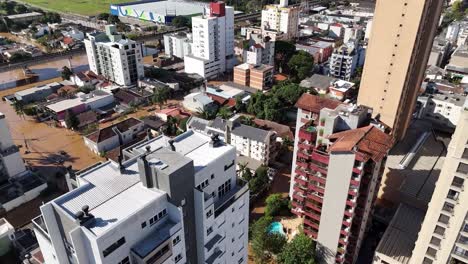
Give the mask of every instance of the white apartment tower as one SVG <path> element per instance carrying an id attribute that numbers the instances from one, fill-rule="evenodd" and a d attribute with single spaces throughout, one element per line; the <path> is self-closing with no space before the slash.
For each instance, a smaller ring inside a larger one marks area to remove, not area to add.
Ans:
<path id="1" fill-rule="evenodd" d="M 354 75 L 357 68 L 364 64 L 364 51 L 355 41 L 350 41 L 345 44 L 334 50 L 330 59 L 330 70 L 329 75 L 343 80 L 350 81 Z"/>
<path id="2" fill-rule="evenodd" d="M 191 50 L 191 54 L 184 56 L 185 73 L 195 73 L 205 78 L 209 79 L 217 76 L 227 71 L 232 70 L 235 62 L 234 53 L 234 11 L 233 7 L 225 6 L 225 2 L 211 2 L 209 9 L 209 14 L 198 16 L 192 18 L 192 37 L 193 41 Z"/>
<path id="3" fill-rule="evenodd" d="M 87 53 L 90 70 L 105 77 L 109 80 L 119 85 L 126 86 L 136 84 L 139 78 L 144 76 L 144 70 L 142 61 L 143 55 L 142 45 L 130 39 L 122 39 L 121 35 L 118 35 L 114 25 L 107 25 L 105 33 L 97 33 L 87 34 L 87 39 L 84 40 Z"/>
<path id="4" fill-rule="evenodd" d="M 49 264 L 85 263 L 120 264 L 217 263 L 247 263 L 249 200 L 248 186 L 240 183 L 236 176 L 236 152 L 234 147 L 225 144 L 216 137 L 210 137 L 190 130 L 173 139 L 162 136 L 150 138 L 122 151 L 119 163 L 109 162 L 97 164 L 75 175 L 70 171 L 68 177 L 76 179 L 78 187 L 68 193 L 49 202 L 41 207 L 41 215 L 33 220 L 35 232 L 45 260 Z"/>
<path id="5" fill-rule="evenodd" d="M 26 171 L 26 169 L 18 148 L 13 141 L 7 124 L 5 115 L 0 112 L 0 183 L 5 181 L 14 176 Z"/>
<path id="6" fill-rule="evenodd" d="M 300 11 L 299 7 L 288 6 L 288 0 L 280 0 L 280 5 L 268 5 L 262 10 L 261 23 L 261 27 L 262 31 L 266 30 L 280 32 L 284 33 L 284 38 L 288 40 L 294 39 L 298 36 L 298 32 L 299 15 Z"/>
<path id="7" fill-rule="evenodd" d="M 172 56 L 183 59 L 185 55 L 189 55 L 191 53 L 192 39 L 191 34 L 184 32 L 178 32 L 174 33 L 166 34 L 164 36 L 164 44 L 165 54 L 172 57 Z"/>
<path id="8" fill-rule="evenodd" d="M 464 183 L 467 179 L 468 173 L 468 111 L 463 110 L 448 148 L 448 152 L 425 217 L 414 248 L 411 259 L 410 264 L 451 263 L 468 263 L 468 193 L 464 191 Z"/>

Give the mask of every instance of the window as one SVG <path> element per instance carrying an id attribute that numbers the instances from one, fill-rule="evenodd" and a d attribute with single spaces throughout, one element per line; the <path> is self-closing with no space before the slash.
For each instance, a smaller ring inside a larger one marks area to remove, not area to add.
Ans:
<path id="1" fill-rule="evenodd" d="M 161 211 L 149 220 L 150 224 L 150 226 L 152 226 L 156 223 L 161 219 L 167 215 L 167 209 L 164 209 Z"/>
<path id="2" fill-rule="evenodd" d="M 182 255 L 180 254 L 178 254 L 175 258 L 175 263 L 177 263 L 182 259 Z"/>
<path id="3" fill-rule="evenodd" d="M 430 244 L 437 246 L 440 246 L 441 239 L 440 239 L 436 237 L 432 237 L 430 241 Z"/>
<path id="4" fill-rule="evenodd" d="M 213 213 L 211 209 L 206 213 L 206 218 L 208 218 L 213 215 Z"/>
<path id="5" fill-rule="evenodd" d="M 231 190 L 231 181 L 230 179 L 228 180 L 220 186 L 218 188 L 218 197 L 222 197 Z"/>
<path id="6" fill-rule="evenodd" d="M 434 257 L 436 256 L 437 250 L 434 249 L 430 247 L 429 246 L 426 252 L 427 255 Z"/>
<path id="7" fill-rule="evenodd" d="M 211 227 L 210 226 L 207 230 L 207 235 L 209 235 L 213 232 L 213 228 Z"/>
<path id="8" fill-rule="evenodd" d="M 174 238 L 172 242 L 173 242 L 173 246 L 177 245 L 181 240 L 180 241 L 180 236 L 178 236 Z"/>
<path id="9" fill-rule="evenodd" d="M 225 171 L 229 169 L 235 165 L 235 161 L 233 159 L 232 162 L 229 164 L 224 166 L 224 169 Z"/>
<path id="10" fill-rule="evenodd" d="M 239 259 L 238 264 L 240 264 L 244 262 L 244 261 L 243 257 Z"/>
<path id="11" fill-rule="evenodd" d="M 111 245 L 103 251 L 103 256 L 106 257 L 117 249 L 125 243 L 125 237 L 122 237 L 116 242 Z"/>
<path id="12" fill-rule="evenodd" d="M 202 190 L 208 186 L 209 186 L 209 181 L 207 178 L 206 180 L 199 184 L 196 188 Z"/>
<path id="13" fill-rule="evenodd" d="M 157 260 L 162 256 L 170 250 L 169 245 L 166 245 L 154 255 L 146 261 L 147 264 L 151 264 L 156 263 Z"/>
<path id="14" fill-rule="evenodd" d="M 214 179 L 215 176 L 213 175 L 215 174 L 211 174 L 211 179 Z"/>
<path id="15" fill-rule="evenodd" d="M 145 228 L 147 225 L 146 221 L 145 221 L 141 223 L 141 228 Z"/>
<path id="16" fill-rule="evenodd" d="M 126 257 L 121 261 L 117 263 L 119 264 L 130 264 L 130 261 L 128 256 Z"/>

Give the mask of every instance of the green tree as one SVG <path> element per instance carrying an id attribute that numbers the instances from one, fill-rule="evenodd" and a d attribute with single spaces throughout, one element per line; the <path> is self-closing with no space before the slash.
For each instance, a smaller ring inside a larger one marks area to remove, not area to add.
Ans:
<path id="1" fill-rule="evenodd" d="M 298 82 L 304 79 L 309 76 L 313 68 L 314 62 L 313 63 L 313 58 L 310 54 L 305 51 L 299 51 L 299 52 L 291 57 L 287 64 L 291 72 L 292 78 L 292 79 Z"/>
<path id="2" fill-rule="evenodd" d="M 29 10 L 26 8 L 27 7 L 21 4 L 16 4 L 16 6 L 14 8 L 14 12 L 18 14 L 26 13 Z"/>
<path id="3" fill-rule="evenodd" d="M 452 5 L 452 7 L 450 11 L 453 18 L 453 19 L 458 21 L 463 20 L 466 15 L 467 15 L 466 12 L 467 7 L 465 5 L 462 0 L 456 0 Z"/>
<path id="4" fill-rule="evenodd" d="M 264 166 L 260 166 L 255 172 L 255 174 L 249 182 L 249 187 L 250 191 L 252 194 L 256 194 L 260 192 L 265 189 L 268 185 L 269 183 L 268 172 L 268 168 Z"/>
<path id="5" fill-rule="evenodd" d="M 24 111 L 25 107 L 23 101 L 21 100 L 16 100 L 13 104 L 14 109 L 17 115 L 20 117 L 24 118 L 25 113 Z"/>
<path id="6" fill-rule="evenodd" d="M 223 119 L 227 119 L 231 117 L 233 113 L 232 112 L 227 106 L 222 106 L 224 107 L 219 108 L 217 114 L 217 116 Z"/>
<path id="7" fill-rule="evenodd" d="M 160 109 L 162 109 L 162 107 L 167 101 L 170 97 L 170 88 L 166 87 L 160 87 L 162 88 L 154 89 L 153 97 L 152 98 L 152 102 L 159 105 Z"/>
<path id="8" fill-rule="evenodd" d="M 277 254 L 281 252 L 284 247 L 286 240 L 285 236 L 278 234 L 269 232 L 270 225 L 273 221 L 273 218 L 269 216 L 262 217 L 252 224 L 251 229 L 251 239 L 252 251 L 256 263 L 266 263 L 272 254 Z"/>
<path id="9" fill-rule="evenodd" d="M 73 129 L 77 129 L 80 123 L 80 122 L 78 118 L 74 112 L 70 110 L 67 110 L 65 114 L 65 121 L 67 128 Z"/>
<path id="10" fill-rule="evenodd" d="M 182 118 L 184 119 L 180 119 L 178 123 L 178 128 L 184 132 L 187 131 L 187 123 L 189 119 L 190 118 Z"/>
<path id="11" fill-rule="evenodd" d="M 12 55 L 9 59 L 10 62 L 16 62 L 26 60 L 32 58 L 32 55 L 28 53 L 24 52 L 16 52 L 12 54 Z"/>
<path id="12" fill-rule="evenodd" d="M 294 44 L 290 42 L 284 41 L 276 41 L 275 44 L 275 55 L 274 57 L 276 70 L 280 72 L 282 72 L 287 65 L 287 63 L 294 54 L 296 50 L 296 48 Z"/>
<path id="13" fill-rule="evenodd" d="M 171 25 L 177 28 L 186 27 L 190 27 L 191 25 L 191 21 L 188 17 L 184 16 L 177 16 L 171 21 Z"/>
<path id="14" fill-rule="evenodd" d="M 278 194 L 272 194 L 268 196 L 266 200 L 265 215 L 269 216 L 288 215 L 289 215 L 290 207 L 290 203 L 289 199 L 285 198 L 283 198 L 281 194 L 277 193 Z"/>
<path id="15" fill-rule="evenodd" d="M 96 89 L 95 88 L 95 87 L 91 85 L 84 85 L 80 87 L 79 90 L 81 92 L 87 94 Z"/>
<path id="16" fill-rule="evenodd" d="M 278 256 L 277 261 L 280 264 L 315 264 L 315 245 L 312 239 L 302 233 L 300 233 L 294 237 L 292 241 L 285 246 L 282 251 Z"/>
<path id="17" fill-rule="evenodd" d="M 120 21 L 120 20 L 118 16 L 113 15 L 109 15 L 108 20 L 107 20 L 109 24 L 115 24 L 115 25 L 121 22 Z"/>
<path id="18" fill-rule="evenodd" d="M 109 16 L 111 16 L 107 13 L 101 13 L 97 15 L 97 19 L 100 20 L 108 21 L 109 20 Z"/>
<path id="19" fill-rule="evenodd" d="M 203 108 L 199 108 L 198 111 L 198 115 L 202 118 L 207 120 L 211 120 L 215 118 L 216 116 L 216 111 L 211 108 L 206 108 L 207 107 Z"/>
<path id="20" fill-rule="evenodd" d="M 70 80 L 70 78 L 73 74 L 72 70 L 69 67 L 65 66 L 62 68 L 61 75 L 62 79 L 65 80 Z"/>
<path id="21" fill-rule="evenodd" d="M 166 125 L 165 134 L 171 136 L 177 135 L 176 134 L 178 129 L 177 126 L 178 120 L 174 117 L 169 116 L 167 120 Z"/>
<path id="22" fill-rule="evenodd" d="M 246 106 L 244 102 L 242 101 L 242 97 L 240 96 L 236 96 L 235 98 L 236 102 L 235 109 L 237 113 L 241 113 L 246 111 Z"/>

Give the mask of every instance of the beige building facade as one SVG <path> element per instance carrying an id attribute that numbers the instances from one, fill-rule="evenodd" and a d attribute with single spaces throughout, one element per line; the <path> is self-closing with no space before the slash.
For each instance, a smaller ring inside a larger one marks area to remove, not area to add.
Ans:
<path id="1" fill-rule="evenodd" d="M 448 153 L 430 203 L 412 255 L 410 264 L 451 263 L 468 263 L 468 193 L 464 189 L 464 182 L 467 178 L 468 174 L 468 110 L 463 110 L 459 122 L 448 148 Z"/>
<path id="2" fill-rule="evenodd" d="M 419 89 L 421 85 L 442 9 L 443 1 L 437 0 L 377 0 L 369 47 L 367 53 L 358 100 L 359 104 L 373 108 L 374 115 L 380 116 L 380 120 L 392 128 L 394 137 L 399 140 L 403 137 L 409 125 Z"/>

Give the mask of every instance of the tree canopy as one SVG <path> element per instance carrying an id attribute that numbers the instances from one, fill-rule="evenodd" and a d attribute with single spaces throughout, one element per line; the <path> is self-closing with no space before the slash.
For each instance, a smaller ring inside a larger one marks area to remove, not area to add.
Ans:
<path id="1" fill-rule="evenodd" d="M 312 239 L 307 236 L 302 232 L 294 237 L 290 243 L 286 244 L 281 253 L 279 253 L 277 260 L 279 264 L 315 264 L 315 244 Z"/>
<path id="2" fill-rule="evenodd" d="M 268 172 L 268 168 L 264 166 L 260 166 L 255 172 L 255 174 L 249 181 L 249 187 L 250 191 L 252 194 L 256 194 L 260 192 L 267 187 L 268 183 L 269 183 Z"/>
<path id="3" fill-rule="evenodd" d="M 70 80 L 70 78 L 73 74 L 73 73 L 69 67 L 65 66 L 62 68 L 61 75 L 62 79 L 65 80 Z"/>
<path id="4" fill-rule="evenodd" d="M 313 58 L 310 54 L 305 51 L 301 50 L 291 57 L 287 65 L 288 65 L 292 79 L 298 82 L 304 79 L 310 75 L 314 65 Z"/>
<path id="5" fill-rule="evenodd" d="M 74 112 L 70 110 L 67 110 L 65 114 L 65 121 L 67 128 L 74 129 L 78 128 L 80 122 L 78 118 Z"/>
<path id="6" fill-rule="evenodd" d="M 269 216 L 288 215 L 289 215 L 290 209 L 290 200 L 286 198 L 283 198 L 281 194 L 277 193 L 276 194 L 272 194 L 268 196 L 266 200 L 265 215 Z"/>
<path id="7" fill-rule="evenodd" d="M 296 50 L 296 48 L 294 44 L 290 42 L 286 41 L 276 41 L 275 44 L 275 50 L 274 63 L 277 71 L 281 72 L 287 67 L 287 63 L 294 54 Z"/>
<path id="8" fill-rule="evenodd" d="M 177 16 L 171 21 L 171 25 L 178 28 L 183 27 L 191 27 L 191 22 L 190 18 L 189 18 L 185 16 Z"/>
<path id="9" fill-rule="evenodd" d="M 269 230 L 270 226 L 273 221 L 273 218 L 269 216 L 265 216 L 260 218 L 252 224 L 251 229 L 251 239 L 252 251 L 256 263 L 264 263 L 270 258 L 272 254 L 276 254 L 280 253 L 286 243 L 286 237 L 282 235 L 274 233 L 270 233 Z"/>
<path id="10" fill-rule="evenodd" d="M 160 87 L 162 88 L 155 89 L 153 94 L 152 101 L 154 103 L 159 105 L 161 110 L 162 108 L 162 107 L 167 101 L 170 97 L 170 88 L 166 87 Z"/>

